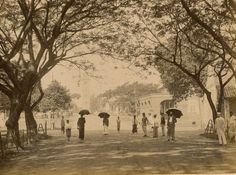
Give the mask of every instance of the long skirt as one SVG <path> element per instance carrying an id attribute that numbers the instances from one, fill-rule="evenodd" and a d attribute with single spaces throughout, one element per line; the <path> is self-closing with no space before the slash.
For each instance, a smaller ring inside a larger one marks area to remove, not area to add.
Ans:
<path id="1" fill-rule="evenodd" d="M 84 132 L 85 134 L 84 130 L 85 132 L 84 127 L 80 127 L 79 130 L 79 138 L 82 140 L 84 140 Z"/>
<path id="2" fill-rule="evenodd" d="M 153 128 L 153 137 L 158 137 L 158 127 L 156 126 L 154 127 Z"/>
<path id="3" fill-rule="evenodd" d="M 119 133 L 120 129 L 120 123 L 118 123 L 117 126 L 117 130 Z"/>
<path id="4" fill-rule="evenodd" d="M 103 125 L 104 130 L 103 134 L 104 132 L 104 135 L 108 135 L 108 126 L 107 125 Z"/>
<path id="5" fill-rule="evenodd" d="M 71 136 L 71 129 L 67 128 L 69 129 L 66 129 L 66 135 L 69 139 Z"/>
<path id="6" fill-rule="evenodd" d="M 137 133 L 137 124 L 133 124 L 132 133 Z"/>
<path id="7" fill-rule="evenodd" d="M 142 129 L 143 129 L 144 136 L 147 136 L 147 126 L 146 125 L 142 125 Z"/>
<path id="8" fill-rule="evenodd" d="M 168 127 L 167 134 L 169 138 L 172 138 L 172 140 L 175 140 L 175 125 L 169 125 Z"/>

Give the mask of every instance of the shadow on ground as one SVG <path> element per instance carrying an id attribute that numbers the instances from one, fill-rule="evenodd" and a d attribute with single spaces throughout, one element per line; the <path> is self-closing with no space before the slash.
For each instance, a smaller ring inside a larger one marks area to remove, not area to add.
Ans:
<path id="1" fill-rule="evenodd" d="M 52 139 L 43 141 L 33 150 L 24 152 L 13 158 L 1 164 L 1 174 L 13 175 L 40 174 L 66 174 L 70 175 L 85 174 L 107 174 L 111 175 L 122 174 L 152 174 L 159 173 L 163 174 L 168 173 L 202 173 L 206 174 L 227 173 L 236 173 L 236 144 L 231 144 L 225 147 L 218 146 L 217 140 L 212 140 L 199 136 L 199 132 L 177 132 L 177 142 L 168 142 L 165 137 L 160 137 L 156 139 L 150 137 L 144 138 L 141 134 L 133 135 L 125 131 L 120 133 L 112 132 L 107 136 L 103 136 L 100 132 L 92 131 L 87 133 L 85 142 L 79 142 L 76 136 L 73 136 L 71 142 L 67 142 L 63 136 L 54 136 Z"/>

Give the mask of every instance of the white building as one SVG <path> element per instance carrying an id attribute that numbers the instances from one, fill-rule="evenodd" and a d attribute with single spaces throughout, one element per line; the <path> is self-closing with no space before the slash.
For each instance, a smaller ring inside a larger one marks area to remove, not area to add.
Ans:
<path id="1" fill-rule="evenodd" d="M 137 115 L 141 116 L 142 113 L 145 113 L 147 117 L 153 116 L 155 114 L 160 117 L 161 112 L 162 113 L 166 114 L 164 113 L 170 108 L 176 108 L 182 111 L 183 112 L 183 116 L 179 119 L 178 120 L 176 127 L 180 129 L 193 129 L 193 128 L 197 129 L 204 128 L 206 125 L 209 119 L 205 119 L 205 117 L 203 113 L 202 112 L 202 108 L 204 104 L 203 98 L 197 97 L 199 96 L 194 96 L 175 104 L 173 100 L 172 99 L 172 95 L 169 94 L 167 90 L 163 90 L 162 92 L 148 95 L 138 98 L 136 103 L 137 111 Z"/>

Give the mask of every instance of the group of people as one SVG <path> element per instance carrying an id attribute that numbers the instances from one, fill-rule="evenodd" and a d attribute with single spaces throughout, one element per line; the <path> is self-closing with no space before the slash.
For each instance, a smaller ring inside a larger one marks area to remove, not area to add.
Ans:
<path id="1" fill-rule="evenodd" d="M 63 116 L 62 115 L 61 124 L 61 130 L 63 134 L 66 133 L 67 140 L 70 141 L 71 134 L 71 130 L 72 128 L 69 120 L 67 120 L 65 121 Z M 84 117 L 84 115 L 80 115 L 80 116 L 77 122 L 77 128 L 79 131 L 79 138 L 80 140 L 84 140 L 85 134 L 85 125 L 86 121 Z M 105 118 L 104 116 L 103 121 L 104 135 L 108 135 L 109 120 L 106 116 Z M 119 133 L 120 130 L 120 120 L 118 115 L 117 124 L 117 129 Z"/>
<path id="2" fill-rule="evenodd" d="M 67 120 L 65 121 L 63 116 L 62 115 L 61 124 L 61 130 L 63 134 L 66 133 L 67 140 L 70 141 L 71 135 L 71 131 L 72 127 L 69 120 Z M 86 123 L 85 119 L 83 115 L 81 115 L 77 122 L 77 128 L 79 131 L 79 139 L 84 140 L 85 130 L 85 123 Z"/>
<path id="3" fill-rule="evenodd" d="M 150 122 L 145 113 L 142 113 L 142 118 L 141 122 L 139 122 L 136 115 L 135 114 L 133 120 L 132 133 L 137 133 L 138 131 L 138 124 L 140 124 L 142 128 L 144 136 L 144 137 L 148 137 L 147 132 L 148 125 L 151 125 L 153 130 L 153 137 L 156 138 L 158 137 L 158 130 L 159 126 L 161 126 L 162 134 L 162 136 L 166 136 L 165 135 L 166 119 L 164 114 L 161 114 L 161 118 L 159 119 L 156 114 L 153 115 L 152 122 Z M 174 141 L 175 139 L 175 125 L 177 121 L 175 116 L 170 112 L 167 118 L 167 129 L 168 141 Z"/>
<path id="4" fill-rule="evenodd" d="M 164 114 L 161 114 L 160 120 L 155 113 L 152 118 L 150 115 L 149 118 L 151 117 L 152 121 L 150 122 L 145 113 L 142 113 L 142 116 L 141 123 L 138 119 L 136 115 L 134 115 L 132 123 L 132 132 L 133 134 L 138 133 L 138 125 L 141 125 L 143 131 L 144 137 L 148 137 L 148 125 L 152 126 L 153 133 L 153 137 L 156 138 L 158 137 L 158 130 L 159 126 L 161 126 L 162 136 L 165 136 L 166 120 L 167 122 L 167 131 L 168 141 L 175 141 L 175 125 L 177 121 L 176 117 L 170 112 L 166 119 Z M 221 114 L 222 113 L 217 113 L 217 117 L 215 121 L 215 127 L 218 137 L 220 146 L 221 145 L 226 145 L 227 143 L 226 135 L 228 136 L 228 140 L 230 141 L 234 140 L 236 143 L 235 135 L 236 137 L 236 116 L 232 113 L 234 112 L 230 112 L 230 116 L 229 120 L 225 120 Z M 80 140 L 84 140 L 85 132 L 85 119 L 83 115 L 81 115 L 78 120 L 77 123 L 77 128 L 79 131 L 79 138 Z M 71 133 L 71 125 L 69 120 L 64 121 L 64 117 L 62 117 L 61 124 L 61 130 L 64 135 L 65 132 L 68 140 L 69 141 L 70 141 Z M 106 117 L 104 118 L 103 119 L 103 123 L 104 135 L 108 135 L 109 120 L 110 119 Z M 117 120 L 117 131 L 120 132 L 121 121 L 119 116 L 118 116 L 116 122 Z"/>
<path id="5" fill-rule="evenodd" d="M 145 113 L 143 113 L 141 123 L 140 123 L 137 118 L 134 114 L 132 129 L 132 133 L 137 133 L 138 131 L 138 125 L 139 123 L 142 127 L 143 132 L 144 134 L 144 138 L 148 136 L 147 132 L 148 128 L 147 130 L 148 125 L 152 125 L 153 133 L 153 137 L 158 137 L 158 129 L 160 124 L 162 131 L 162 136 L 165 136 L 165 130 L 166 120 L 164 114 L 162 114 L 160 120 L 159 119 L 156 114 L 153 117 L 152 123 L 150 122 Z M 174 141 L 175 139 L 175 124 L 177 121 L 173 114 L 171 113 L 169 114 L 167 118 L 167 129 L 168 141 Z M 80 140 L 84 140 L 85 132 L 85 123 L 86 123 L 85 119 L 83 115 L 80 115 L 80 116 L 77 122 L 77 128 L 79 131 L 79 138 Z M 71 133 L 71 125 L 69 120 L 64 121 L 64 117 L 62 117 L 61 124 L 61 130 L 63 134 L 66 133 L 67 139 L 69 141 L 70 141 Z M 104 117 L 103 120 L 103 131 L 104 135 L 108 135 L 109 119 L 110 118 Z M 117 120 L 117 131 L 120 132 L 121 122 L 120 118 L 118 115 L 116 122 Z"/>
<path id="6" fill-rule="evenodd" d="M 229 120 L 225 120 L 221 114 L 222 113 L 217 113 L 217 117 L 215 121 L 215 128 L 218 136 L 219 144 L 222 145 L 227 145 L 227 139 L 226 135 L 228 135 L 228 138 L 229 142 L 234 140 L 235 142 L 236 130 L 236 116 L 232 113 L 234 112 L 230 112 L 230 116 Z"/>

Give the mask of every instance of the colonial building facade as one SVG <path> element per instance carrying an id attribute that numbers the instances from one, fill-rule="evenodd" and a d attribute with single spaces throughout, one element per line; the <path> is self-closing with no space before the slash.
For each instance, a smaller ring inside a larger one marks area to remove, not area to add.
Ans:
<path id="1" fill-rule="evenodd" d="M 140 119 L 143 112 L 144 113 L 148 116 L 151 121 L 153 115 L 156 114 L 159 118 L 162 113 L 166 115 L 166 111 L 170 108 L 177 108 L 183 112 L 183 116 L 179 119 L 176 126 L 181 129 L 190 129 L 194 128 L 199 129 L 204 127 L 203 124 L 203 116 L 201 112 L 201 107 L 203 106 L 203 102 L 201 98 L 196 96 L 190 98 L 182 101 L 178 103 L 174 103 L 172 99 L 172 95 L 170 95 L 166 89 L 162 92 L 148 95 L 138 98 L 136 103 L 137 111 L 137 115 L 138 115 Z"/>

